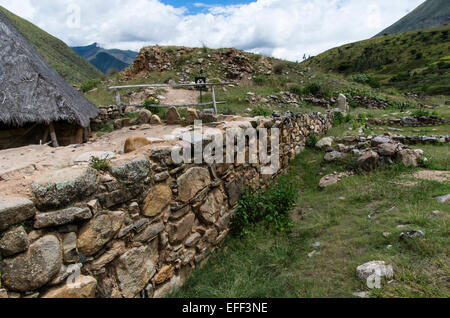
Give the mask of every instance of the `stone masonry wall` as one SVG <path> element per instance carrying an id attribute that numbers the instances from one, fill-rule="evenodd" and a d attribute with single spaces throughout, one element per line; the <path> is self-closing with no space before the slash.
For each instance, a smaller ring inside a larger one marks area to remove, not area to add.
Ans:
<path id="1" fill-rule="evenodd" d="M 49 172 L 36 181 L 33 188 L 34 199 L 22 198 L 11 200 L 0 200 L 0 252 L 2 256 L 0 297 L 101 297 L 105 298 L 116 297 L 163 297 L 173 290 L 180 287 L 195 267 L 200 266 L 225 239 L 230 230 L 230 225 L 241 191 L 245 185 L 262 179 L 258 164 L 216 164 L 212 165 L 174 164 L 171 158 L 171 148 L 162 147 L 143 151 L 129 159 L 118 159 L 112 162 L 107 172 L 101 173 L 87 166 L 67 168 Z M 290 160 L 303 150 L 308 135 L 312 132 L 318 135 L 324 134 L 332 125 L 333 113 L 324 114 L 295 115 L 289 113 L 277 118 L 255 118 L 248 123 L 254 127 L 280 127 L 280 140 L 281 172 L 287 168 Z"/>

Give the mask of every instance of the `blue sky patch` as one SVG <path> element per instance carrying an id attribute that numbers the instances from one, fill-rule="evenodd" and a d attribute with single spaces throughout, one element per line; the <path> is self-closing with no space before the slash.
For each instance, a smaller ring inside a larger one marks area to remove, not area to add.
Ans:
<path id="1" fill-rule="evenodd" d="M 252 2 L 256 2 L 256 0 L 197 0 L 160 0 L 164 3 L 176 7 L 184 7 L 188 9 L 188 14 L 192 15 L 195 14 L 207 12 L 210 7 L 215 6 L 237 5 L 242 4 L 247 4 Z"/>

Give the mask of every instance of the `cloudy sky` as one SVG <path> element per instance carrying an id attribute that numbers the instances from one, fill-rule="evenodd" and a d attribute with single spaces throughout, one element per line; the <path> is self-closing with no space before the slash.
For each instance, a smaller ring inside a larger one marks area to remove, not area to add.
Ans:
<path id="1" fill-rule="evenodd" d="M 0 4 L 16 14 L 32 22 L 72 46 L 83 46 L 97 41 L 102 47 L 138 50 L 145 45 L 171 45 L 200 46 L 205 43 L 210 48 L 231 47 L 291 60 L 300 60 L 304 53 L 315 55 L 333 47 L 371 37 L 398 20 L 423 2 L 424 0 L 251 0 L 112 0 L 0 0 Z"/>

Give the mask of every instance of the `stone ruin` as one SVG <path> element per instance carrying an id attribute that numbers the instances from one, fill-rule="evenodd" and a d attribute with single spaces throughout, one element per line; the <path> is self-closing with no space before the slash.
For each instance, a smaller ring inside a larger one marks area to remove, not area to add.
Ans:
<path id="1" fill-rule="evenodd" d="M 2 257 L 0 297 L 20 298 L 89 297 L 145 298 L 162 297 L 181 286 L 192 271 L 206 261 L 209 255 L 217 249 L 227 236 L 241 191 L 248 184 L 277 177 L 260 175 L 261 164 L 174 164 L 171 155 L 173 146 L 161 146 L 147 145 L 130 153 L 119 156 L 111 162 L 105 172 L 94 170 L 88 164 L 42 172 L 32 185 L 30 197 L 1 198 L 0 203 L 0 252 Z M 333 112 L 325 114 L 285 114 L 280 117 L 268 118 L 258 117 L 235 123 L 244 127 L 280 128 L 280 174 L 287 169 L 290 161 L 304 149 L 307 137 L 312 133 L 319 135 L 326 133 L 333 124 Z"/>

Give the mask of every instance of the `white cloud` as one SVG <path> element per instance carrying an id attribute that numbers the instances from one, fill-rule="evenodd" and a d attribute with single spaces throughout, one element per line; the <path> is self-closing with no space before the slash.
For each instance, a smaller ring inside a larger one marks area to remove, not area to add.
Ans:
<path id="1" fill-rule="evenodd" d="M 86 45 L 96 41 L 106 47 L 137 50 L 146 45 L 174 45 L 199 46 L 205 43 L 211 48 L 232 47 L 293 60 L 300 59 L 304 53 L 314 55 L 332 47 L 368 38 L 376 34 L 402 17 L 406 10 L 412 10 L 424 0 L 292 0 L 259 0 L 245 5 L 209 6 L 206 12 L 188 16 L 186 8 L 176 8 L 162 3 L 158 0 L 114 0 L 110 1 L 90 0 L 67 1 L 63 0 L 16 1 L 12 0 L 0 0 L 1 5 L 31 21 L 48 32 L 58 37 L 70 45 Z M 81 7 L 81 23 L 78 29 L 69 28 L 67 6 L 75 3 Z M 198 6 L 206 4 L 199 2 Z"/>

